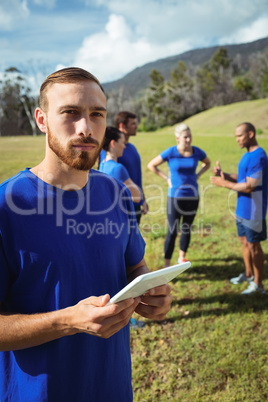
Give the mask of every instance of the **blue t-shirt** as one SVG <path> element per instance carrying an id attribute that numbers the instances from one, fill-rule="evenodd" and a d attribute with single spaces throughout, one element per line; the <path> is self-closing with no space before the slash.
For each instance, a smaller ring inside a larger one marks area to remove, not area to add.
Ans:
<path id="1" fill-rule="evenodd" d="M 238 166 L 238 177 L 237 182 L 242 183 L 246 182 L 246 177 L 248 177 L 260 180 L 260 185 L 255 188 L 253 192 L 247 194 L 242 192 L 238 192 L 237 197 L 236 215 L 241 218 L 259 221 L 265 219 L 267 210 L 268 186 L 268 160 L 265 152 L 260 146 L 257 149 L 251 152 L 246 152 L 241 159 Z"/>
<path id="2" fill-rule="evenodd" d="M 115 178 L 123 183 L 128 179 L 129 179 L 129 175 L 126 169 L 122 164 L 118 163 L 113 160 L 109 160 L 107 161 L 103 161 L 101 162 L 99 167 L 99 171 L 107 174 Z"/>
<path id="3" fill-rule="evenodd" d="M 122 164 L 127 170 L 132 181 L 141 189 L 142 189 L 142 180 L 141 163 L 141 159 L 139 154 L 136 148 L 133 144 L 129 143 L 127 143 L 123 153 L 122 157 L 118 158 L 118 163 Z M 102 162 L 105 158 L 106 154 L 105 150 L 102 150 L 100 155 L 100 159 Z M 134 203 L 134 206 L 138 206 L 143 204 L 143 199 L 138 203 Z"/>
<path id="4" fill-rule="evenodd" d="M 84 298 L 103 295 L 109 293 L 111 297 L 127 284 L 126 267 L 135 265 L 143 258 L 145 245 L 137 226 L 135 214 L 128 189 L 117 181 L 111 181 L 107 175 L 91 169 L 87 185 L 79 191 L 64 191 L 43 182 L 27 169 L 0 186 L 0 297 L 3 311 L 29 314 L 53 311 L 74 305 Z M 33 402 L 75 402 L 132 401 L 130 344 L 129 337 L 129 327 L 127 326 L 108 339 L 103 339 L 83 333 L 65 337 L 32 348 L 0 353 L 0 401 Z"/>
<path id="5" fill-rule="evenodd" d="M 196 170 L 198 163 L 206 158 L 206 153 L 198 147 L 192 146 L 193 152 L 191 156 L 187 157 L 180 155 L 177 149 L 177 146 L 173 146 L 160 153 L 161 158 L 168 163 L 169 170 L 169 174 L 172 186 L 168 188 L 168 197 L 179 198 L 198 197 L 198 187 L 196 174 Z"/>

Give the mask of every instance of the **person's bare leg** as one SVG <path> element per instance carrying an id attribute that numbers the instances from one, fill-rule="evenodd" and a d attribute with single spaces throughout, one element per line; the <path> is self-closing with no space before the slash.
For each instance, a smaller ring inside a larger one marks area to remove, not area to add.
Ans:
<path id="1" fill-rule="evenodd" d="M 186 252 L 182 250 L 180 250 L 179 253 L 179 258 L 181 259 L 185 258 L 186 254 Z"/>
<path id="2" fill-rule="evenodd" d="M 254 282 L 259 286 L 257 287 L 262 287 L 263 274 L 264 270 L 264 256 L 262 248 L 260 243 L 259 242 L 257 243 L 248 243 L 248 246 L 250 251 L 253 264 L 254 276 Z"/>
<path id="3" fill-rule="evenodd" d="M 242 251 L 245 268 L 245 273 L 246 277 L 250 278 L 251 277 L 254 275 L 253 265 L 252 256 L 249 246 L 249 245 L 245 236 L 241 237 L 239 237 L 242 247 Z"/>

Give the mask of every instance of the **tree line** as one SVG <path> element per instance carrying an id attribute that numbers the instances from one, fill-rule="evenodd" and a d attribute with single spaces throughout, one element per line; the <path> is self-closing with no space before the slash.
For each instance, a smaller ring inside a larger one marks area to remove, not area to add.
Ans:
<path id="1" fill-rule="evenodd" d="M 161 73 L 155 69 L 151 70 L 150 77 L 151 83 L 139 98 L 133 98 L 122 87 L 107 94 L 108 124 L 112 125 L 115 114 L 120 110 L 130 110 L 138 115 L 140 120 L 140 131 L 153 131 L 159 128 L 175 124 L 195 114 L 215 106 L 224 105 L 240 101 L 263 98 L 268 96 L 268 49 L 262 52 L 258 52 L 250 57 L 246 66 L 239 54 L 232 59 L 228 55 L 226 48 L 220 47 L 208 62 L 201 66 L 186 65 L 183 61 L 179 61 L 177 66 L 170 74 L 170 79 L 165 79 Z M 33 96 L 26 76 L 15 67 L 11 67 L 4 72 L 0 85 L 0 136 L 13 135 L 36 135 L 40 133 L 35 123 L 34 112 L 39 100 L 37 96 Z"/>
<path id="2" fill-rule="evenodd" d="M 109 110 L 115 113 L 119 109 L 129 109 L 135 112 L 140 118 L 140 124 L 139 128 L 143 131 L 153 131 L 159 128 L 175 124 L 195 114 L 215 106 L 219 106 L 241 101 L 263 98 L 268 96 L 268 49 L 263 52 L 257 52 L 250 57 L 246 65 L 239 54 L 233 59 L 229 57 L 226 48 L 220 47 L 214 54 L 210 60 L 200 67 L 185 64 L 183 61 L 179 61 L 177 67 L 170 73 L 170 79 L 166 80 L 160 72 L 153 68 L 150 74 L 151 83 L 140 99 L 130 99 L 122 88 L 115 92 L 111 93 L 108 99 Z"/>

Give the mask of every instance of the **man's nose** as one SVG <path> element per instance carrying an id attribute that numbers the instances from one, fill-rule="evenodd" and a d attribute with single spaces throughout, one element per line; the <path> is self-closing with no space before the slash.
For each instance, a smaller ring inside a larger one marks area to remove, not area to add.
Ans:
<path id="1" fill-rule="evenodd" d="M 89 117 L 87 116 L 82 116 L 78 123 L 77 130 L 77 134 L 84 137 L 91 136 L 92 134 L 92 129 Z"/>

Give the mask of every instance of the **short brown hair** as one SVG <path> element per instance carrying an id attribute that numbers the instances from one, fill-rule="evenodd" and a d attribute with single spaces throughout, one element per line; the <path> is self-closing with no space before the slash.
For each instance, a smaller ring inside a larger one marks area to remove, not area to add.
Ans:
<path id="1" fill-rule="evenodd" d="M 115 117 L 115 127 L 118 128 L 119 128 L 120 123 L 124 123 L 122 124 L 127 125 L 128 121 L 128 119 L 133 118 L 131 119 L 137 118 L 136 114 L 126 111 L 120 111 Z"/>
<path id="2" fill-rule="evenodd" d="M 87 71 L 83 69 L 75 67 L 69 67 L 57 71 L 49 75 L 43 83 L 40 88 L 40 106 L 43 111 L 46 111 L 48 107 L 48 102 L 46 94 L 49 87 L 57 83 L 61 84 L 62 83 L 73 83 L 87 80 L 96 82 L 104 94 L 104 90 L 99 81 L 96 77 Z"/>

